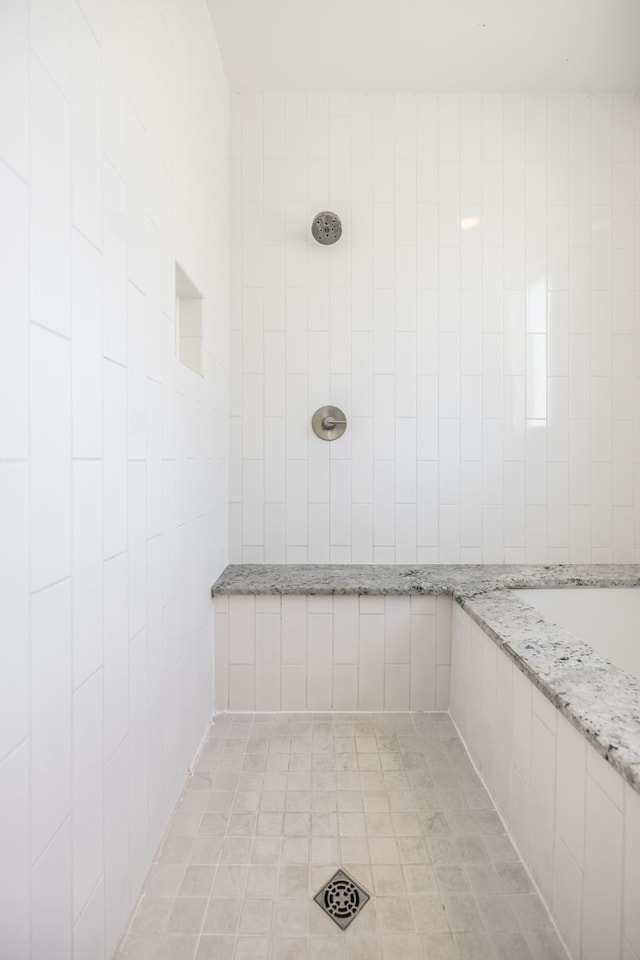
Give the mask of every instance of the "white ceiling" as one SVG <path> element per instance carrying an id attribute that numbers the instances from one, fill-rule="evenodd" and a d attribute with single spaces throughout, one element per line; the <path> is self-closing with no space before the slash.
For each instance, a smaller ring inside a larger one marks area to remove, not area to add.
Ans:
<path id="1" fill-rule="evenodd" d="M 410 0 L 207 0 L 231 87 L 239 91 L 378 91 L 571 92 L 640 91 L 640 0 Z"/>

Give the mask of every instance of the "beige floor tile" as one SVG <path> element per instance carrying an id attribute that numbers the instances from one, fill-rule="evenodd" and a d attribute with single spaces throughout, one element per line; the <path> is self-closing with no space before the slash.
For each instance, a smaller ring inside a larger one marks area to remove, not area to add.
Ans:
<path id="1" fill-rule="evenodd" d="M 208 897 L 211 891 L 216 870 L 215 866 L 205 865 L 190 865 L 186 869 L 182 883 L 179 892 L 179 897 Z"/>
<path id="2" fill-rule="evenodd" d="M 278 879 L 278 869 L 276 865 L 253 865 L 248 873 L 245 895 L 251 897 L 273 897 L 277 895 Z"/>
<path id="3" fill-rule="evenodd" d="M 533 885 L 530 877 L 521 862 L 517 861 L 496 864 L 496 871 L 502 881 L 504 893 L 528 893 L 533 891 Z"/>
<path id="4" fill-rule="evenodd" d="M 447 896 L 443 898 L 450 928 L 454 932 L 462 932 L 483 930 L 484 927 L 473 896 Z"/>
<path id="5" fill-rule="evenodd" d="M 384 897 L 377 897 L 377 908 L 380 931 L 384 934 L 396 933 L 401 934 L 415 931 L 414 922 L 410 904 L 406 898 Z"/>
<path id="6" fill-rule="evenodd" d="M 194 960 L 199 940 L 198 935 L 180 934 L 168 934 L 163 938 L 158 956 L 158 960 Z"/>
<path id="7" fill-rule="evenodd" d="M 152 866 L 146 881 L 145 890 L 148 897 L 175 897 L 178 893 L 185 874 L 185 864 L 171 864 L 157 863 Z"/>
<path id="8" fill-rule="evenodd" d="M 383 865 L 400 863 L 397 843 L 395 839 L 387 838 L 375 838 L 369 838 L 370 859 L 372 864 L 379 864 Z"/>
<path id="9" fill-rule="evenodd" d="M 377 865 L 372 868 L 373 878 L 373 891 L 376 896 L 402 896 L 406 894 L 405 880 L 402 868 L 399 864 L 397 865 Z"/>
<path id="10" fill-rule="evenodd" d="M 241 865 L 220 865 L 217 870 L 212 889 L 212 897 L 235 898 L 243 897 L 248 871 L 248 867 Z"/>
<path id="11" fill-rule="evenodd" d="M 162 936 L 151 936 L 129 935 L 124 938 L 116 955 L 116 960 L 157 960 L 160 951 L 162 946 Z"/>
<path id="12" fill-rule="evenodd" d="M 194 839 L 191 849 L 189 859 L 189 863 L 193 864 L 214 865 L 218 863 L 223 844 L 221 838 L 208 838 L 198 837 Z"/>
<path id="13" fill-rule="evenodd" d="M 274 935 L 281 937 L 301 936 L 306 935 L 308 929 L 309 901 L 305 898 L 291 898 L 287 899 L 279 899 L 275 905 L 275 916 L 273 928 Z"/>
<path id="14" fill-rule="evenodd" d="M 452 935 L 448 933 L 433 933 L 420 936 L 419 940 L 422 950 L 423 960 L 460 960 L 460 953 Z"/>
<path id="15" fill-rule="evenodd" d="M 506 932 L 502 931 L 500 932 L 491 932 L 489 936 L 493 949 L 496 960 L 532 960 L 531 954 L 524 938 L 521 933 L 512 931 Z"/>
<path id="16" fill-rule="evenodd" d="M 207 905 L 207 899 L 195 897 L 180 897 L 175 899 L 167 927 L 167 933 L 199 934 Z"/>
<path id="17" fill-rule="evenodd" d="M 366 837 L 341 837 L 339 843 L 342 862 L 356 864 L 369 862 L 369 845 Z"/>
<path id="18" fill-rule="evenodd" d="M 463 932 L 454 935 L 454 939 L 459 952 L 460 960 L 495 960 L 491 943 L 487 934 L 478 932 Z"/>
<path id="19" fill-rule="evenodd" d="M 130 934 L 142 936 L 163 935 L 167 929 L 169 921 L 175 902 L 175 898 L 165 897 L 154 897 L 145 895 L 141 901 L 131 924 Z"/>
<path id="20" fill-rule="evenodd" d="M 306 937 L 279 937 L 273 944 L 272 960 L 299 960 L 307 957 L 307 942 Z"/>
<path id="21" fill-rule="evenodd" d="M 381 938 L 383 960 L 422 960 L 422 955 L 420 945 L 416 938 L 408 935 L 396 934 L 398 935 L 383 935 Z"/>
<path id="22" fill-rule="evenodd" d="M 510 904 L 518 920 L 521 930 L 536 930 L 548 928 L 552 926 L 550 918 L 538 895 L 534 893 L 529 894 L 514 894 L 509 899 Z"/>
<path id="23" fill-rule="evenodd" d="M 339 861 L 339 846 L 337 838 L 327 837 L 312 837 L 310 844 L 310 862 L 313 864 L 332 864 Z"/>
<path id="24" fill-rule="evenodd" d="M 224 864 L 242 864 L 250 861 L 253 844 L 252 840 L 248 838 L 229 837 L 224 840 L 222 846 L 219 859 L 219 863 Z"/>
<path id="25" fill-rule="evenodd" d="M 269 939 L 262 937 L 238 937 L 236 941 L 233 960 L 269 960 L 269 954 L 271 946 Z"/>
<path id="26" fill-rule="evenodd" d="M 197 949 L 195 960 L 233 960 L 235 942 L 233 937 L 228 937 L 204 935 L 200 937 Z"/>
<path id="27" fill-rule="evenodd" d="M 242 905 L 242 899 L 213 898 L 208 903 L 203 922 L 202 933 L 210 935 L 235 935 L 237 930 L 239 916 Z"/>
<path id="28" fill-rule="evenodd" d="M 345 950 L 347 960 L 382 960 L 382 947 L 380 938 L 376 934 L 358 933 L 350 927 L 345 938 Z"/>
<path id="29" fill-rule="evenodd" d="M 484 925 L 487 931 L 511 931 L 519 929 L 518 921 L 510 905 L 510 897 L 503 895 L 489 895 L 487 896 L 476 896 L 476 904 Z"/>
<path id="30" fill-rule="evenodd" d="M 250 858 L 250 863 L 265 864 L 278 864 L 281 854 L 281 842 L 280 838 L 256 838 L 253 842 Z"/>
<path id="31" fill-rule="evenodd" d="M 524 930 L 523 934 L 533 960 L 569 960 L 568 955 L 555 930 L 548 928 L 549 929 L 531 930 Z"/>
<path id="32" fill-rule="evenodd" d="M 447 715 L 266 715 L 218 717 L 189 785 L 177 806 L 171 827 L 146 882 L 144 894 L 116 960 L 566 960 L 564 949 Z M 341 866 L 372 898 L 345 932 L 311 899 Z"/>
<path id="33" fill-rule="evenodd" d="M 266 935 L 270 933 L 273 921 L 274 907 L 274 900 L 270 898 L 262 899 L 245 897 L 242 904 L 238 927 L 239 933 L 244 934 L 253 934 Z"/>
<path id="34" fill-rule="evenodd" d="M 438 894 L 438 885 L 435 871 L 431 865 L 427 863 L 421 863 L 419 864 L 403 864 L 403 870 L 407 892 L 410 894 Z"/>
<path id="35" fill-rule="evenodd" d="M 309 894 L 309 867 L 306 865 L 283 865 L 279 867 L 278 886 L 278 894 L 282 897 L 307 897 Z"/>
<path id="36" fill-rule="evenodd" d="M 419 932 L 426 931 L 434 933 L 449 933 L 450 927 L 447 913 L 443 900 L 437 895 L 425 895 L 421 896 L 411 896 L 410 902 L 415 928 Z"/>
<path id="37" fill-rule="evenodd" d="M 453 864 L 443 864 L 435 866 L 435 871 L 438 884 L 440 890 L 444 895 L 455 894 L 465 894 L 471 892 L 471 886 L 468 878 L 461 866 Z"/>

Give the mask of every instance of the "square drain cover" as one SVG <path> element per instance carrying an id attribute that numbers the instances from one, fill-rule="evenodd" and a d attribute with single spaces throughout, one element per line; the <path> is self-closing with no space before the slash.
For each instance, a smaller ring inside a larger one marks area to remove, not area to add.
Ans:
<path id="1" fill-rule="evenodd" d="M 338 870 L 325 886 L 315 895 L 314 900 L 334 922 L 344 930 L 355 918 L 371 897 L 343 870 Z"/>

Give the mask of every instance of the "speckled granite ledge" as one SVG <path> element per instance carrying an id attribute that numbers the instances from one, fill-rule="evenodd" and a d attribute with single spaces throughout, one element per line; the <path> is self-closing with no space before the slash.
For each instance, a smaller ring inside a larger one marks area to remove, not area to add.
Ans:
<path id="1" fill-rule="evenodd" d="M 354 595 L 431 595 L 445 593 L 467 597 L 480 593 L 511 588 L 571 586 L 640 586 L 640 565 L 398 565 L 276 565 L 242 564 L 228 565 L 211 589 L 212 595 L 324 595 L 331 594 Z"/>
<path id="2" fill-rule="evenodd" d="M 459 601 L 465 611 L 575 727 L 580 730 L 602 756 L 640 793 L 640 683 L 631 675 L 599 656 L 591 646 L 571 633 L 548 620 L 528 603 L 506 590 L 488 593 Z"/>
<path id="3" fill-rule="evenodd" d="M 640 682 L 601 657 L 587 644 L 546 619 L 522 599 L 510 593 L 510 588 L 546 588 L 576 586 L 605 587 L 640 586 L 640 565 L 532 565 L 528 566 L 458 565 L 229 565 L 212 587 L 212 595 L 419 595 L 451 593 L 460 605 L 615 769 L 640 793 Z"/>

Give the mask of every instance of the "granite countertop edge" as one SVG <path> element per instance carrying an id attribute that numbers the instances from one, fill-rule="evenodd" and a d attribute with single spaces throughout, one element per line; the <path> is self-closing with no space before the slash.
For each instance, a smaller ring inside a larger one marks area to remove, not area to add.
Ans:
<path id="1" fill-rule="evenodd" d="M 640 564 L 616 565 L 549 564 L 545 565 L 402 565 L 376 564 L 365 565 L 313 564 L 232 564 L 227 566 L 211 588 L 212 596 L 233 595 L 433 595 L 449 593 L 457 597 L 513 588 L 572 586 L 640 586 Z"/>
<path id="2" fill-rule="evenodd" d="M 546 619 L 526 601 L 511 593 L 512 589 L 573 587 L 640 587 L 640 564 L 612 565 L 608 564 L 482 565 L 272 565 L 244 564 L 227 566 L 212 588 L 212 596 L 239 595 L 392 595 L 419 596 L 449 594 L 575 728 L 581 732 L 603 758 L 612 765 L 636 792 L 640 793 L 640 681 L 597 655 L 592 647 Z"/>

